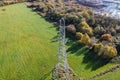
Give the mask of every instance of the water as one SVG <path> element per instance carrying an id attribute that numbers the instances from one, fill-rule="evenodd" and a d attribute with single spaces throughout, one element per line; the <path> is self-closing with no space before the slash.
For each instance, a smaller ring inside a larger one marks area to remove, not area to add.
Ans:
<path id="1" fill-rule="evenodd" d="M 111 17 L 116 19 L 120 19 L 120 0 L 87 0 L 81 1 L 83 0 L 76 0 L 81 3 L 82 3 L 86 2 L 84 1 L 87 1 L 87 5 L 86 3 L 85 6 L 93 8 L 93 9 L 95 13 L 96 14 L 103 15 L 107 15 L 105 16 Z M 98 5 L 102 7 L 100 7 L 96 6 L 96 4 Z M 94 3 L 95 3 L 95 4 L 91 4 L 91 2 Z M 101 1 L 101 2 L 100 3 L 100 1 Z M 85 4 L 83 4 L 83 5 L 84 5 Z"/>
<path id="2" fill-rule="evenodd" d="M 120 19 L 120 0 L 119 1 L 109 0 L 103 0 L 103 4 L 106 6 L 102 8 L 102 9 L 105 15 L 106 13 L 107 15 L 117 19 Z"/>

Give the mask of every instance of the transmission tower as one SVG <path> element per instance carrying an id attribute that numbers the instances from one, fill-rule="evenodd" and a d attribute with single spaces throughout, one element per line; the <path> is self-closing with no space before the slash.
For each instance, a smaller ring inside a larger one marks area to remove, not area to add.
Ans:
<path id="1" fill-rule="evenodd" d="M 69 70 L 69 66 L 67 60 L 66 50 L 65 43 L 65 21 L 63 17 L 60 21 L 59 32 L 59 43 L 58 56 L 58 62 L 54 69 L 53 74 L 53 80 L 57 80 L 62 77 L 64 77 L 64 80 L 70 80 Z"/>

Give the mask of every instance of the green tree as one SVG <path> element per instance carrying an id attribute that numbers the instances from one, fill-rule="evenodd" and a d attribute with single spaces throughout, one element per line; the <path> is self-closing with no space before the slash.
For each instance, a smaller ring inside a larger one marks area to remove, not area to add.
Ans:
<path id="1" fill-rule="evenodd" d="M 78 32 L 77 31 L 76 36 L 79 41 L 83 36 L 84 35 L 80 32 Z"/>
<path id="2" fill-rule="evenodd" d="M 81 43 L 85 45 L 88 45 L 91 39 L 90 38 L 88 34 L 86 32 L 79 41 Z"/>
<path id="3" fill-rule="evenodd" d="M 83 33 L 87 33 L 89 35 L 93 35 L 93 29 L 89 26 L 85 20 L 82 20 L 82 22 L 78 24 L 77 28 L 78 28 L 79 31 Z"/>

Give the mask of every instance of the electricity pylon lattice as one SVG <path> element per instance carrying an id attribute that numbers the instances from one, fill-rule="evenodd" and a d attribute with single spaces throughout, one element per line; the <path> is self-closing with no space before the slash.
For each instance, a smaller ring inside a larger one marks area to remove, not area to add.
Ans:
<path id="1" fill-rule="evenodd" d="M 59 79 L 62 75 L 63 77 L 63 73 L 62 72 L 66 73 L 64 74 L 64 78 L 65 76 L 66 80 L 70 80 L 69 77 L 69 69 L 68 71 L 69 68 L 67 60 L 66 52 L 65 41 L 65 21 L 63 17 L 60 21 L 59 30 L 59 44 L 58 57 L 58 62 L 56 66 L 55 65 L 55 69 L 53 73 L 53 78 L 54 80 Z M 60 72 L 61 72 L 61 73 L 60 74 Z"/>
<path id="2" fill-rule="evenodd" d="M 63 17 L 60 21 L 59 32 L 59 43 L 58 56 L 58 62 L 56 66 L 54 67 L 52 77 L 53 75 L 53 80 L 60 80 L 58 79 L 62 80 L 60 79 L 65 80 L 72 80 L 74 79 L 70 79 L 70 70 L 67 60 L 66 50 L 65 43 L 65 21 Z"/>

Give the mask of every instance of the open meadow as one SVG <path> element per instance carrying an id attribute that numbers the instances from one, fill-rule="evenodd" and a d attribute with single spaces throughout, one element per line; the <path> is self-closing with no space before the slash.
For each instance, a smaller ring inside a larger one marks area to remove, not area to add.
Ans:
<path id="1" fill-rule="evenodd" d="M 58 44 L 58 42 L 52 42 L 52 39 L 56 37 L 58 32 L 53 24 L 48 22 L 41 17 L 30 9 L 26 7 L 26 5 L 22 3 L 18 4 L 17 4 L 1 7 L 0 8 L 0 80 L 50 80 L 51 76 L 51 73 L 52 69 L 57 62 Z M 68 61 L 70 66 L 80 78 L 81 77 L 88 79 L 94 75 L 107 69 L 115 65 L 113 64 L 107 63 L 107 61 L 101 60 L 93 55 L 91 51 L 89 51 L 86 47 L 78 45 L 75 42 L 67 44 L 67 49 Z M 103 80 L 105 80 L 114 80 L 113 78 L 109 79 L 109 77 Z M 116 80 L 120 80 L 117 78 L 114 79 Z M 116 74 L 120 74 L 117 71 Z M 97 79 L 102 80 L 104 79 Z M 111 74 L 107 75 L 108 76 Z"/>

